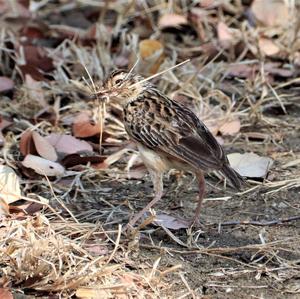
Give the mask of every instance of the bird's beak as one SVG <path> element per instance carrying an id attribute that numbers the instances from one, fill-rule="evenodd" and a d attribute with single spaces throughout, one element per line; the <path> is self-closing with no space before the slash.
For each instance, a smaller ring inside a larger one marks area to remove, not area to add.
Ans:
<path id="1" fill-rule="evenodd" d="M 109 98 L 108 94 L 109 96 L 109 92 L 106 90 L 103 90 L 99 91 L 93 94 L 88 98 L 91 100 L 95 100 L 97 99 L 101 101 L 105 101 Z"/>

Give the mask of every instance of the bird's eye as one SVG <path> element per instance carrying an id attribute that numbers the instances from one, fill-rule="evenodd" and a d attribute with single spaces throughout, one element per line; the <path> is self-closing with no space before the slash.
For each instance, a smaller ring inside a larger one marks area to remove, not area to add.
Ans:
<path id="1" fill-rule="evenodd" d="M 120 85 L 118 84 L 122 83 L 123 80 L 121 79 L 117 79 L 115 82 L 116 85 Z"/>

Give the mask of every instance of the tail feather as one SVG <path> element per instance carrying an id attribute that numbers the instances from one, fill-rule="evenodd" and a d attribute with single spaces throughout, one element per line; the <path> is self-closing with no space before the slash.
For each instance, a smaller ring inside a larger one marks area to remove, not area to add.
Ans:
<path id="1" fill-rule="evenodd" d="M 221 171 L 225 176 L 227 178 L 228 178 L 236 189 L 241 190 L 242 188 L 246 183 L 246 182 L 243 177 L 239 174 L 232 168 L 228 165 L 224 165 Z"/>

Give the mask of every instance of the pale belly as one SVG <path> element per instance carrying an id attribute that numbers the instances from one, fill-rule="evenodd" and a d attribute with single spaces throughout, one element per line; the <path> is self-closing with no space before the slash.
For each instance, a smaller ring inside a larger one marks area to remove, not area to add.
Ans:
<path id="1" fill-rule="evenodd" d="M 171 160 L 163 155 L 159 155 L 154 151 L 138 143 L 138 147 L 141 157 L 147 168 L 151 169 L 158 172 L 163 173 L 171 169 L 180 169 L 178 170 L 192 171 L 191 166 L 184 162 L 177 161 L 174 159 Z"/>

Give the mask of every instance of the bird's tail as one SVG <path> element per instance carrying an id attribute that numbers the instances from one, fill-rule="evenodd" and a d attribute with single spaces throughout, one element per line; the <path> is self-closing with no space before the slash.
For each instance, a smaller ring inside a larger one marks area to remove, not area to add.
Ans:
<path id="1" fill-rule="evenodd" d="M 241 190 L 242 188 L 246 183 L 246 182 L 243 177 L 239 174 L 232 168 L 228 165 L 224 165 L 221 171 L 225 176 L 227 178 L 228 178 L 236 189 Z"/>

